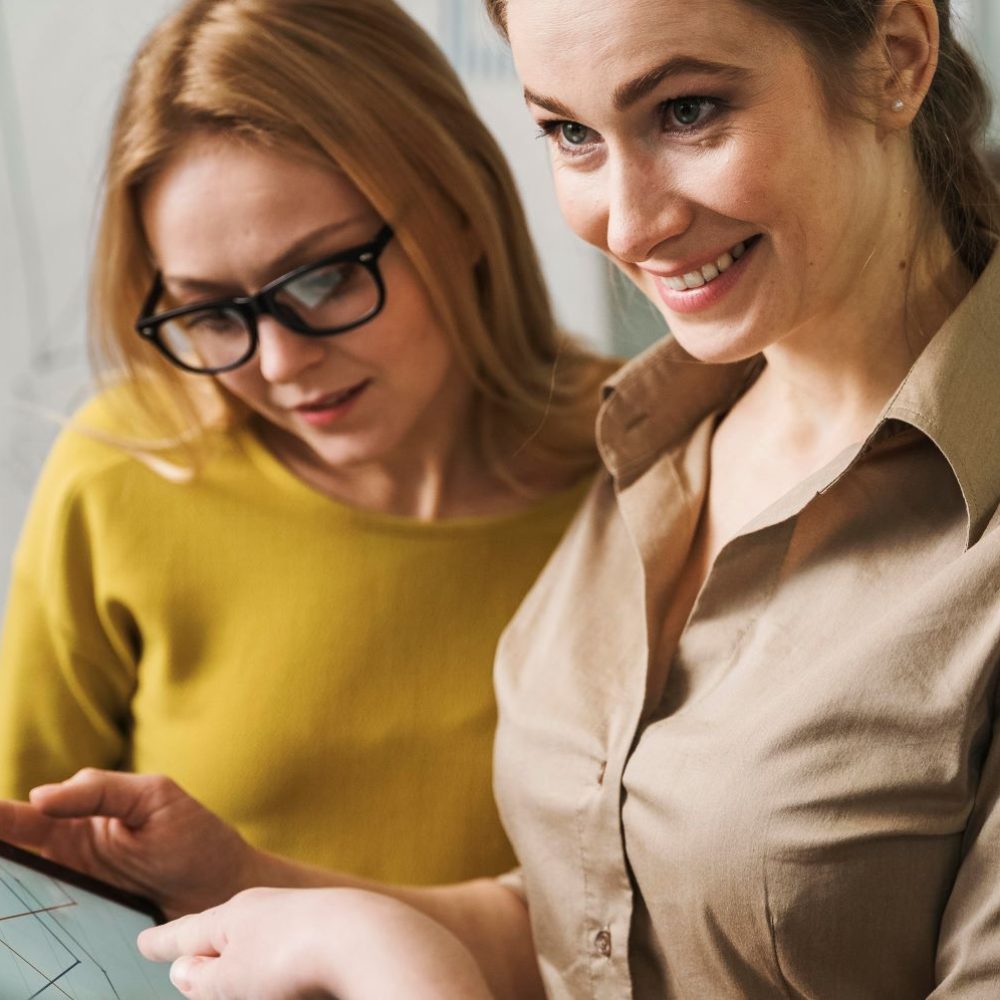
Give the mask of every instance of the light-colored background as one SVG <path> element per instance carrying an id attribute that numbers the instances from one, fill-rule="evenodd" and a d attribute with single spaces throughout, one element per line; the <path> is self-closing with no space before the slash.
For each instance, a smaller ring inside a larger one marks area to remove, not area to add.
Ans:
<path id="1" fill-rule="evenodd" d="M 88 256 L 100 183 L 101 159 L 117 90 L 133 50 L 150 27 L 174 4 L 174 0 L 0 0 L 0 604 L 6 590 L 10 554 L 41 461 L 63 415 L 86 397 L 88 384 L 83 317 Z M 551 191 L 546 155 L 521 102 L 508 55 L 486 23 L 478 0 L 402 0 L 402 4 L 436 37 L 462 75 L 481 114 L 496 133 L 515 170 L 563 324 L 597 343 L 622 353 L 632 353 L 647 341 L 658 324 L 611 279 L 603 260 L 572 238 L 559 218 Z M 1000 67 L 1000 0 L 955 0 L 959 18 L 987 64 Z"/>

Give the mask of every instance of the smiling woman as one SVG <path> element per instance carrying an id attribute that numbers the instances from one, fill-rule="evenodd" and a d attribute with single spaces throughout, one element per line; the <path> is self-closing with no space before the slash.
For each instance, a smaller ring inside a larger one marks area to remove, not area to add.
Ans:
<path id="1" fill-rule="evenodd" d="M 599 383 L 611 368 L 556 330 L 514 187 L 500 154 L 440 52 L 390 0 L 189 0 L 157 28 L 141 48 L 124 89 L 111 140 L 93 282 L 92 341 L 105 387 L 55 445 L 19 545 L 0 652 L 0 794 L 23 797 L 34 784 L 65 779 L 85 765 L 164 773 L 183 783 L 261 848 L 382 878 L 427 882 L 503 871 L 513 860 L 491 798 L 490 755 L 495 714 L 490 665 L 498 635 L 578 507 L 597 460 L 591 433 Z"/>
<path id="2" fill-rule="evenodd" d="M 511 0 L 490 10 L 510 40 L 530 111 L 549 139 L 558 195 L 570 226 L 609 256 L 660 309 L 673 334 L 616 376 L 597 428 L 609 475 L 506 633 L 498 660 L 497 797 L 523 869 L 522 884 L 550 995 L 720 997 L 987 997 L 997 991 L 997 791 L 1000 751 L 994 740 L 1000 621 L 995 582 L 1000 562 L 1000 428 L 992 400 L 1000 369 L 999 195 L 981 157 L 990 101 L 976 69 L 954 38 L 945 0 L 718 0 L 708 3 Z M 540 732 L 558 712 L 560 740 Z M 594 626 L 597 608 L 615 630 Z"/>

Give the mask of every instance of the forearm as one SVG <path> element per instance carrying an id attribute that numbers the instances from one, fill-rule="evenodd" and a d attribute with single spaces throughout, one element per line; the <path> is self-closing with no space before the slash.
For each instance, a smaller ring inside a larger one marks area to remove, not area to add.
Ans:
<path id="1" fill-rule="evenodd" d="M 319 868 L 304 865 L 262 852 L 254 852 L 252 862 L 246 869 L 244 888 L 260 885 L 302 888 L 331 887 L 360 889 L 383 894 L 403 902 L 439 923 L 454 935 L 476 960 L 494 996 L 500 1000 L 527 1000 L 544 997 L 535 955 L 526 905 L 516 893 L 488 878 L 446 886 L 420 887 L 386 885 Z"/>

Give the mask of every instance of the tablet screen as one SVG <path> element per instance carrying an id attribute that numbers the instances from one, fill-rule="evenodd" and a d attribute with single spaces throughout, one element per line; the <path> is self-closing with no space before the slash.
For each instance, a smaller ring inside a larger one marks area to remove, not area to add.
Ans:
<path id="1" fill-rule="evenodd" d="M 0 998 L 11 1000 L 177 1000 L 179 995 L 169 982 L 168 966 L 145 961 L 136 948 L 136 937 L 140 930 L 159 922 L 153 905 L 0 842 Z"/>

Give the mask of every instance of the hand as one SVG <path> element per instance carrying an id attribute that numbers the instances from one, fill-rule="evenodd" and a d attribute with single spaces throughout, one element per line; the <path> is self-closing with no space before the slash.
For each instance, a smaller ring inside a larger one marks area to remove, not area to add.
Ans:
<path id="1" fill-rule="evenodd" d="M 199 910 L 224 900 L 253 880 L 249 874 L 255 853 L 237 832 L 165 777 L 84 769 L 63 783 L 41 786 L 30 792 L 30 804 L 0 801 L 0 837 L 78 870 L 154 900 L 169 917 Z"/>
<path id="2" fill-rule="evenodd" d="M 139 950 L 153 961 L 172 961 L 171 978 L 180 992 L 194 1000 L 296 1000 L 337 997 L 341 1000 L 371 1000 L 384 997 L 405 997 L 409 1000 L 488 1000 L 492 996 L 471 954 L 444 927 L 405 904 L 380 894 L 357 889 L 318 889 L 298 890 L 252 889 L 239 894 L 223 905 L 140 934 Z"/>

